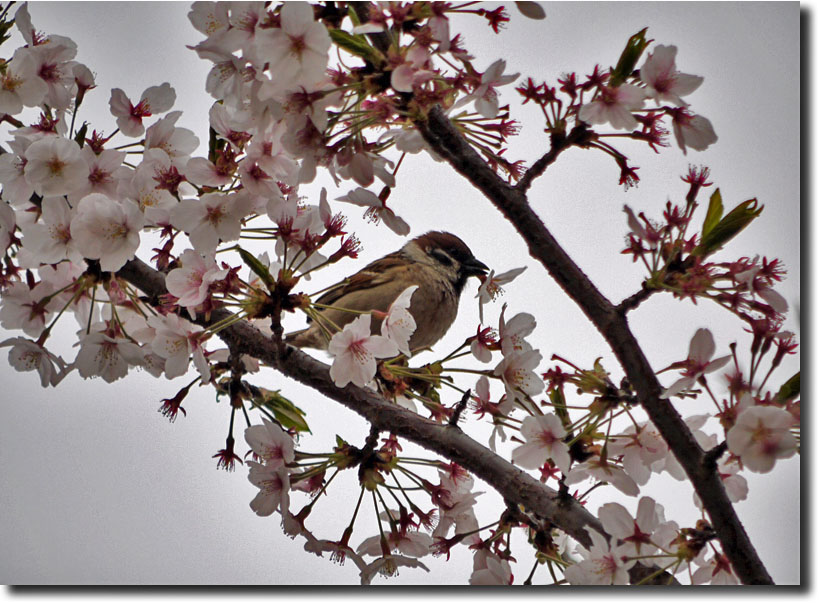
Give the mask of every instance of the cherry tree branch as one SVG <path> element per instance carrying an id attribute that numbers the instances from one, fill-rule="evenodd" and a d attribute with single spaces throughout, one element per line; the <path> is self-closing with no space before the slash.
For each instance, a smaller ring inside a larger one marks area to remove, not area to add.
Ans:
<path id="1" fill-rule="evenodd" d="M 661 387 L 651 366 L 630 329 L 622 308 L 618 310 L 594 285 L 557 242 L 530 205 L 524 190 L 508 184 L 490 168 L 460 134 L 438 106 L 430 111 L 427 120 L 416 122 L 420 132 L 433 151 L 443 157 L 462 175 L 484 194 L 515 227 L 528 246 L 531 256 L 540 262 L 561 287 L 580 307 L 606 340 L 623 368 L 642 405 L 680 463 L 698 494 L 737 576 L 746 584 L 774 584 L 737 516 L 713 463 L 706 462 L 705 454 L 680 416 L 669 401 L 660 398 Z M 543 161 L 543 169 L 549 161 Z"/>
<path id="2" fill-rule="evenodd" d="M 232 354 L 249 354 L 285 375 L 310 387 L 357 413 L 369 422 L 373 429 L 394 433 L 459 464 L 494 488 L 506 501 L 550 522 L 588 548 L 592 541 L 586 529 L 593 529 L 610 539 L 599 520 L 572 497 L 564 495 L 537 480 L 468 436 L 457 425 L 437 423 L 387 401 L 373 391 L 350 384 L 339 389 L 329 376 L 329 366 L 290 346 L 281 347 L 272 339 L 242 319 L 221 330 L 217 334 L 228 346 Z M 129 261 L 116 275 L 138 288 L 155 302 L 166 292 L 165 275 L 138 259 Z M 630 570 L 632 583 L 661 584 L 678 584 L 672 575 L 639 563 Z M 233 316 L 227 309 L 213 311 L 208 322 L 201 319 L 195 321 L 205 326 L 223 321 Z"/>

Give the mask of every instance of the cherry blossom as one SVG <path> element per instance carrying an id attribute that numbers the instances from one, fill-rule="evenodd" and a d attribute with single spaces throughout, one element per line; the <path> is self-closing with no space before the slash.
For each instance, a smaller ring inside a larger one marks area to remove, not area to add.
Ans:
<path id="1" fill-rule="evenodd" d="M 68 195 L 78 190 L 85 185 L 89 174 L 89 169 L 78 145 L 73 141 L 57 136 L 50 136 L 33 142 L 26 150 L 25 155 L 26 162 L 24 169 L 25 178 L 37 193 L 44 196 Z"/>
<path id="2" fill-rule="evenodd" d="M 237 240 L 241 232 L 241 220 L 244 216 L 247 208 L 247 197 L 238 193 L 228 194 L 215 192 L 204 194 L 197 198 L 184 199 L 170 211 L 170 221 L 173 226 L 186 232 L 194 248 L 202 254 L 209 254 L 214 252 L 220 241 L 225 242 Z"/>
<path id="3" fill-rule="evenodd" d="M 416 328 L 415 320 L 408 310 L 413 293 L 419 288 L 416 284 L 404 290 L 391 304 L 383 321 L 381 327 L 381 334 L 396 344 L 399 351 L 407 357 L 411 357 L 411 351 L 409 348 L 409 341 Z"/>
<path id="4" fill-rule="evenodd" d="M 637 119 L 632 115 L 632 111 L 642 108 L 645 100 L 645 90 L 630 84 L 623 84 L 616 87 L 602 86 L 596 99 L 582 106 L 578 113 L 578 118 L 590 124 L 599 124 L 610 123 L 613 128 L 632 130 L 638 127 Z"/>
<path id="5" fill-rule="evenodd" d="M 583 557 L 582 561 L 565 569 L 564 574 L 567 580 L 573 585 L 624 585 L 629 584 L 629 576 L 628 571 L 634 564 L 636 560 L 626 560 L 627 549 L 623 546 L 616 546 L 612 548 L 606 538 L 597 531 L 586 528 L 593 543 L 589 549 L 579 546 L 577 551 Z"/>
<path id="6" fill-rule="evenodd" d="M 158 86 L 152 86 L 146 89 L 142 94 L 139 101 L 135 105 L 129 100 L 124 91 L 118 88 L 112 89 L 109 105 L 112 115 L 116 117 L 116 122 L 118 127 L 124 135 L 131 137 L 140 137 L 145 131 L 143 119 L 159 113 L 165 112 L 171 109 L 176 99 L 176 94 L 170 84 L 166 82 Z"/>
<path id="7" fill-rule="evenodd" d="M 136 204 L 129 201 L 117 201 L 99 193 L 92 193 L 81 200 L 71 221 L 70 231 L 76 247 L 85 258 L 99 259 L 102 270 L 112 272 L 117 270 L 133 257 L 139 245 L 139 234 L 144 224 L 144 217 Z"/>
<path id="8" fill-rule="evenodd" d="M 523 420 L 520 431 L 527 442 L 513 450 L 512 457 L 513 462 L 522 467 L 529 469 L 539 469 L 550 457 L 564 474 L 568 472 L 571 461 L 568 445 L 563 441 L 566 432 L 559 418 L 554 414 L 530 416 Z"/>
<path id="9" fill-rule="evenodd" d="M 429 570 L 424 564 L 415 558 L 390 554 L 379 558 L 364 567 L 360 573 L 361 585 L 369 585 L 377 573 L 386 576 L 395 576 L 398 572 L 398 567 L 420 568 L 428 572 Z"/>
<path id="10" fill-rule="evenodd" d="M 55 109 L 62 110 L 69 108 L 76 89 L 74 70 L 76 64 L 71 60 L 76 56 L 77 46 L 71 39 L 56 35 L 49 35 L 47 44 L 39 44 L 30 50 L 35 63 L 35 70 L 42 81 L 46 84 L 47 90 L 44 100 L 46 104 Z"/>
<path id="11" fill-rule="evenodd" d="M 595 455 L 589 459 L 573 466 L 565 478 L 566 485 L 572 485 L 589 478 L 609 483 L 622 492 L 630 496 L 638 496 L 639 488 L 635 481 L 619 467 L 611 463 L 608 459 L 601 456 Z"/>
<path id="12" fill-rule="evenodd" d="M 383 336 L 371 335 L 371 314 L 365 314 L 348 323 L 340 333 L 336 333 L 331 339 L 328 346 L 328 351 L 334 358 L 330 371 L 330 375 L 337 387 L 344 387 L 351 382 L 361 388 L 373 379 L 376 371 L 376 363 L 375 358 L 381 358 L 395 356 L 398 352 L 398 344 Z"/>
<path id="13" fill-rule="evenodd" d="M 56 356 L 37 343 L 22 337 L 13 337 L 0 342 L 0 347 L 10 347 L 8 358 L 11 366 L 17 371 L 26 372 L 36 370 L 39 374 L 42 387 L 58 385 L 69 369 L 61 357 Z"/>
<path id="14" fill-rule="evenodd" d="M 744 466 L 754 472 L 765 473 L 771 471 L 777 460 L 791 457 L 796 453 L 797 447 L 796 439 L 790 430 L 794 423 L 793 416 L 784 409 L 773 406 L 753 406 L 742 411 L 733 427 L 725 434 L 729 450 L 740 458 Z"/>
<path id="15" fill-rule="evenodd" d="M 193 250 L 189 249 L 180 254 L 179 261 L 181 266 L 170 271 L 166 277 L 166 287 L 171 294 L 178 298 L 177 304 L 187 308 L 194 308 L 205 302 L 209 295 L 210 285 L 226 277 L 228 269 L 220 269 L 212 257 L 207 258 Z"/>
<path id="16" fill-rule="evenodd" d="M 483 305 L 493 300 L 502 292 L 501 286 L 509 283 L 525 271 L 527 267 L 524 267 L 513 269 L 503 273 L 496 275 L 494 270 L 490 270 L 489 274 L 481 284 L 476 295 L 479 300 L 479 318 L 483 324 Z"/>
<path id="17" fill-rule="evenodd" d="M 407 235 L 410 231 L 409 225 L 401 218 L 394 213 L 380 198 L 370 191 L 360 187 L 342 196 L 335 199 L 356 205 L 369 208 L 364 214 L 374 221 L 382 220 L 390 229 L 400 235 Z"/>
<path id="18" fill-rule="evenodd" d="M 0 201 L 0 251 L 4 252 L 9 246 L 11 244 L 15 229 L 16 223 L 15 212 L 8 204 L 3 201 Z"/>
<path id="19" fill-rule="evenodd" d="M 293 2 L 283 4 L 280 12 L 281 28 L 270 28 L 261 30 L 256 37 L 256 51 L 261 61 L 268 63 L 268 69 L 274 78 L 265 84 L 277 90 L 292 89 L 299 85 L 309 85 L 322 78 L 328 61 L 328 53 L 331 43 L 329 35 L 324 25 L 313 20 L 313 8 L 309 3 Z"/>
<path id="20" fill-rule="evenodd" d="M 669 101 L 679 106 L 688 105 L 680 98 L 695 91 L 703 82 L 703 77 L 681 73 L 676 70 L 675 58 L 677 51 L 677 46 L 655 45 L 640 70 L 640 78 L 647 86 L 647 92 L 658 104 L 664 101 Z"/>
<path id="21" fill-rule="evenodd" d="M 290 482 L 287 469 L 283 466 L 276 467 L 262 464 L 254 461 L 246 461 L 249 468 L 248 480 L 260 490 L 250 504 L 251 509 L 259 516 L 268 516 L 278 509 L 284 517 L 289 508 L 289 496 Z"/>
<path id="22" fill-rule="evenodd" d="M 165 316 L 156 316 L 148 318 L 148 323 L 156 331 L 151 343 L 151 348 L 155 354 L 164 359 L 164 370 L 166 378 L 171 379 L 183 375 L 187 372 L 188 364 L 192 356 L 196 367 L 204 381 L 210 381 L 210 370 L 204 353 L 203 342 L 203 329 L 174 314 L 169 314 Z"/>
<path id="23" fill-rule="evenodd" d="M 623 467 L 627 474 L 639 485 L 645 485 L 650 478 L 652 466 L 667 457 L 670 453 L 668 446 L 654 426 L 650 424 L 632 424 L 608 443 L 608 453 L 614 457 L 622 456 Z"/>
<path id="24" fill-rule="evenodd" d="M 4 199 L 16 207 L 28 204 L 34 188 L 25 177 L 24 169 L 26 164 L 25 151 L 32 142 L 27 137 L 17 136 L 8 143 L 12 152 L 0 155 L 0 183 L 3 187 L 2 194 Z"/>
<path id="25" fill-rule="evenodd" d="M 42 215 L 40 221 L 29 225 L 23 228 L 23 245 L 40 262 L 48 264 L 56 263 L 67 258 L 76 263 L 82 262 L 83 256 L 77 247 L 71 233 L 70 226 L 74 214 L 64 198 L 56 197 L 48 197 L 43 199 L 41 203 Z"/>
<path id="26" fill-rule="evenodd" d="M 32 107 L 40 105 L 43 101 L 48 89 L 44 81 L 37 76 L 36 64 L 30 49 L 18 48 L 12 58 L 5 66 L 5 70 L 0 76 L 0 113 L 15 115 L 23 111 L 23 106 Z"/>
<path id="27" fill-rule="evenodd" d="M 99 376 L 110 383 L 126 376 L 130 367 L 140 365 L 144 354 L 138 345 L 122 337 L 113 337 L 102 331 L 94 331 L 81 336 L 80 348 L 74 363 L 78 370 L 81 377 L 85 379 Z"/>
<path id="28" fill-rule="evenodd" d="M 739 583 L 731 568 L 729 560 L 723 555 L 718 553 L 714 553 L 707 563 L 696 570 L 692 576 L 692 584 L 725 585 L 731 586 L 738 585 Z"/>
<path id="29" fill-rule="evenodd" d="M 146 151 L 153 148 L 161 149 L 166 152 L 174 166 L 178 169 L 183 169 L 188 160 L 199 144 L 199 140 L 191 130 L 175 126 L 176 122 L 183 113 L 180 111 L 174 111 L 169 113 L 146 130 L 144 143 Z"/>
<path id="30" fill-rule="evenodd" d="M 657 550 L 657 546 L 652 540 L 652 534 L 665 520 L 662 506 L 657 504 L 655 500 L 649 497 L 643 497 L 639 500 L 636 518 L 633 518 L 623 505 L 616 503 L 605 503 L 599 508 L 598 515 L 603 526 L 610 535 L 622 543 L 621 551 L 630 556 L 653 555 Z"/>
<path id="31" fill-rule="evenodd" d="M 542 355 L 536 350 L 531 349 L 521 352 L 514 352 L 505 356 L 499 365 L 493 371 L 494 375 L 500 376 L 503 381 L 508 399 L 513 400 L 521 398 L 522 394 L 531 396 L 541 393 L 545 387 L 543 381 L 534 371 L 542 360 Z"/>
<path id="32" fill-rule="evenodd" d="M 762 267 L 756 263 L 752 267 L 735 275 L 734 278 L 738 283 L 745 284 L 750 292 L 757 295 L 770 305 L 775 311 L 781 314 L 785 314 L 788 309 L 788 304 L 783 296 L 771 288 L 769 284 L 762 278 L 758 276 Z"/>
<path id="33" fill-rule="evenodd" d="M 665 389 L 661 395 L 662 398 L 669 398 L 691 387 L 706 374 L 719 370 L 727 364 L 731 358 L 730 354 L 711 361 L 716 349 L 714 339 L 709 329 L 699 328 L 691 339 L 688 356 L 683 363 L 685 367 L 684 376 L 669 387 Z"/>
<path id="34" fill-rule="evenodd" d="M 499 323 L 499 335 L 502 352 L 504 356 L 529 351 L 532 347 L 524 338 L 531 334 L 536 327 L 536 322 L 534 316 L 528 313 L 520 313 L 514 316 L 507 322 L 504 317 L 506 306 L 503 306 Z"/>
<path id="35" fill-rule="evenodd" d="M 519 77 L 519 73 L 503 75 L 506 65 L 506 60 L 498 59 L 490 65 L 481 76 L 480 85 L 469 95 L 457 102 L 454 108 L 462 106 L 474 100 L 476 111 L 486 118 L 493 118 L 497 116 L 499 108 L 499 102 L 496 88 L 513 82 Z"/>
<path id="36" fill-rule="evenodd" d="M 21 329 L 27 335 L 31 337 L 39 337 L 46 325 L 46 321 L 51 314 L 51 305 L 46 298 L 54 292 L 53 287 L 47 283 L 41 282 L 30 288 L 25 282 L 16 281 L 11 283 L 3 292 L 3 296 L 0 300 L 0 326 L 7 329 Z"/>
<path id="37" fill-rule="evenodd" d="M 263 460 L 266 466 L 272 469 L 278 469 L 294 461 L 294 445 L 293 438 L 289 435 L 277 424 L 263 418 L 263 425 L 250 425 L 245 431 L 245 438 L 252 451 Z"/>
<path id="38" fill-rule="evenodd" d="M 470 577 L 469 582 L 470 585 L 510 585 L 513 581 L 513 577 L 510 565 L 506 559 L 502 559 L 495 555 L 489 554 L 481 555 L 481 562 L 477 561 L 480 555 L 476 554 L 473 572 Z"/>
<path id="39" fill-rule="evenodd" d="M 679 147 L 687 155 L 687 147 L 701 152 L 716 142 L 718 138 L 710 121 L 706 117 L 690 113 L 686 109 L 677 109 L 672 112 L 672 128 Z"/>

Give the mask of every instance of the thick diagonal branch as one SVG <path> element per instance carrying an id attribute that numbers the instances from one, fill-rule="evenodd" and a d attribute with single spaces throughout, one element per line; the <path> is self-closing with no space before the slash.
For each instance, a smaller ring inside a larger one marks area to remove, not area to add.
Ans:
<path id="1" fill-rule="evenodd" d="M 369 422 L 374 429 L 392 432 L 459 464 L 494 488 L 504 499 L 522 507 L 528 512 L 547 520 L 588 548 L 592 543 L 586 528 L 594 529 L 609 538 L 600 521 L 572 497 L 565 496 L 535 479 L 471 438 L 455 425 L 437 423 L 388 402 L 371 390 L 350 385 L 339 389 L 331 379 L 327 365 L 288 345 L 284 354 L 273 340 L 245 321 L 238 321 L 219 331 L 218 335 L 228 346 L 233 354 L 248 354 L 286 375 L 316 390 L 359 414 Z M 117 274 L 155 300 L 166 292 L 164 275 L 137 259 L 129 261 Z M 632 583 L 657 584 L 678 584 L 667 572 L 657 572 L 657 568 L 638 563 L 629 571 Z M 227 310 L 215 310 L 207 322 L 198 320 L 204 325 L 216 323 L 232 316 Z"/>
<path id="2" fill-rule="evenodd" d="M 712 464 L 705 463 L 704 453 L 680 416 L 668 401 L 660 398 L 661 388 L 656 376 L 629 327 L 624 312 L 620 312 L 594 285 L 557 242 L 530 205 L 524 192 L 508 184 L 495 173 L 468 144 L 441 110 L 436 107 L 430 113 L 427 121 L 417 123 L 422 135 L 435 153 L 441 155 L 495 205 L 498 210 L 512 223 L 528 246 L 531 256 L 540 262 L 563 289 L 579 306 L 607 341 L 636 392 L 642 405 L 682 466 L 700 498 L 736 574 L 745 584 L 773 584 L 772 580 L 749 539 Z"/>

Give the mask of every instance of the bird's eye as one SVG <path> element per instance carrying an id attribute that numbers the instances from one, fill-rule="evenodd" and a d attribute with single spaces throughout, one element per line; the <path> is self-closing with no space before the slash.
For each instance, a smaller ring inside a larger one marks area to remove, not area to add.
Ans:
<path id="1" fill-rule="evenodd" d="M 453 262 L 452 258 L 444 251 L 439 249 L 432 249 L 429 253 L 434 256 L 438 262 L 445 266 L 452 266 Z"/>

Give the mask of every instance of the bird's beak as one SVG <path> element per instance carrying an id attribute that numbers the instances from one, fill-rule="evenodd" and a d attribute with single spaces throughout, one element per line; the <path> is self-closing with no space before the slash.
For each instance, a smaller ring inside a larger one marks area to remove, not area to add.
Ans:
<path id="1" fill-rule="evenodd" d="M 473 276 L 484 275 L 488 272 L 489 268 L 484 264 L 475 258 L 471 258 L 462 264 L 464 272 L 467 276 Z"/>

